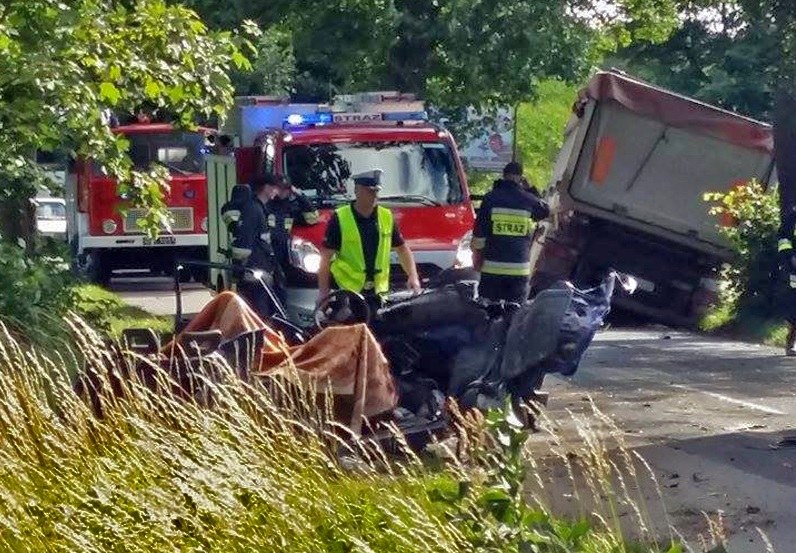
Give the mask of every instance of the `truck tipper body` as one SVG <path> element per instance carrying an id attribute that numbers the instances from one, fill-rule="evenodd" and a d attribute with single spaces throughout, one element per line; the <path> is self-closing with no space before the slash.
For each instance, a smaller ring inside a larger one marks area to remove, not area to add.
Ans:
<path id="1" fill-rule="evenodd" d="M 668 323 L 691 325 L 699 319 L 717 291 L 716 269 L 732 255 L 703 196 L 709 192 L 726 192 L 755 178 L 768 186 L 776 181 L 771 127 L 767 124 L 682 96 L 617 72 L 598 72 L 579 94 L 574 105 L 547 194 L 552 210 L 551 217 L 539 226 L 532 248 L 533 288 L 538 291 L 559 278 L 571 278 L 580 283 L 592 282 L 608 267 L 634 275 L 639 283 L 639 292 L 630 298 L 617 298 L 618 305 Z"/>

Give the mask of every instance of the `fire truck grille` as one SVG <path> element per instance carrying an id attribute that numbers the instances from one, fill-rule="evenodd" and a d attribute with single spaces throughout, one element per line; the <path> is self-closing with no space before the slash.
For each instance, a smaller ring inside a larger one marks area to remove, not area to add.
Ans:
<path id="1" fill-rule="evenodd" d="M 172 217 L 172 231 L 177 232 L 193 231 L 194 227 L 194 215 L 193 208 L 187 207 L 182 208 L 169 208 L 168 210 Z M 126 234 L 143 234 L 142 229 L 137 225 L 138 220 L 144 218 L 146 214 L 146 210 L 140 209 L 129 209 L 123 223 L 123 229 Z"/>

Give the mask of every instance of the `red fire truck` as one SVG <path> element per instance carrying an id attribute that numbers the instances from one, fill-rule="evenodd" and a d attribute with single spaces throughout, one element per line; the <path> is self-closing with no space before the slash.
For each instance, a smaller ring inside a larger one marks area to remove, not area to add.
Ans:
<path id="1" fill-rule="evenodd" d="M 474 215 L 464 170 L 452 134 L 429 121 L 423 105 L 412 96 L 395 92 L 376 92 L 336 97 L 332 105 L 292 104 L 280 98 L 240 97 L 222 133 L 229 136 L 234 147 L 230 155 L 209 155 L 207 160 L 209 213 L 209 256 L 211 262 L 224 264 L 231 239 L 219 215 L 221 206 L 227 201 L 234 184 L 249 182 L 254 175 L 269 172 L 282 175 L 314 202 L 320 213 L 320 222 L 312 226 L 293 226 L 292 233 L 286 309 L 291 320 L 300 324 L 310 324 L 317 293 L 317 273 L 320 261 L 319 248 L 332 210 L 353 200 L 352 175 L 377 168 L 382 170 L 381 204 L 391 209 L 407 243 L 413 251 L 422 282 L 448 268 L 472 266 L 470 242 Z M 230 275 L 222 270 L 212 270 L 210 281 L 216 290 L 231 288 Z M 391 273 L 394 288 L 404 288 L 406 277 L 394 255 Z"/>
<path id="2" fill-rule="evenodd" d="M 115 126 L 112 132 L 123 134 L 130 144 L 128 152 L 136 169 L 145 169 L 155 162 L 165 166 L 170 171 L 170 190 L 165 199 L 172 217 L 171 232 L 163 232 L 154 241 L 145 235 L 137 221 L 145 215 L 144 209 L 129 208 L 123 217 L 119 209 L 128 203 L 117 191 L 117 183 L 103 171 L 97 163 L 89 159 L 77 159 L 70 167 L 65 184 L 65 197 L 67 205 L 67 233 L 77 269 L 95 282 L 107 283 L 116 269 L 147 269 L 156 274 L 171 274 L 175 257 L 207 258 L 207 191 L 205 171 L 206 135 L 210 130 L 201 128 L 196 131 L 186 131 L 165 123 L 135 123 Z M 203 279 L 201 271 L 195 270 L 193 274 L 187 272 L 183 278 Z"/>

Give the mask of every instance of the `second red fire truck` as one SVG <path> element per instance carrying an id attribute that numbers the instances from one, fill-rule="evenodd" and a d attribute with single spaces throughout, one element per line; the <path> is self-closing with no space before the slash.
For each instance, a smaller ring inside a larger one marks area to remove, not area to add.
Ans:
<path id="1" fill-rule="evenodd" d="M 113 132 L 123 135 L 129 142 L 128 152 L 136 168 L 142 171 L 154 163 L 163 165 L 170 172 L 170 188 L 165 199 L 172 218 L 171 232 L 163 232 L 154 240 L 147 237 L 137 221 L 145 215 L 144 209 L 129 208 L 123 216 L 119 207 L 127 207 L 127 199 L 120 195 L 115 181 L 90 159 L 78 159 L 72 163 L 65 180 L 65 196 L 67 207 L 67 235 L 78 270 L 94 282 L 107 283 L 116 269 L 147 269 L 156 274 L 172 272 L 175 258 L 207 258 L 207 188 L 205 172 L 206 136 L 211 130 L 202 128 L 195 131 L 181 130 L 169 124 L 156 122 L 136 122 L 112 127 Z M 194 269 L 194 274 L 186 273 L 184 279 L 204 280 L 204 272 Z"/>

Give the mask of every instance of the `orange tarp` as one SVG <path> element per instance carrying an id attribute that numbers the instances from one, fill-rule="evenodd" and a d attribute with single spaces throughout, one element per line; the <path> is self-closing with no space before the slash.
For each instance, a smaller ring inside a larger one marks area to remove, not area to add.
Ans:
<path id="1" fill-rule="evenodd" d="M 248 305 L 241 297 L 232 292 L 225 291 L 214 298 L 186 327 L 183 332 L 195 331 L 220 330 L 224 341 L 232 339 L 243 333 L 259 329 L 263 331 L 266 337 L 258 366 L 250 367 L 253 375 L 297 374 L 299 379 L 305 383 L 314 382 L 320 391 L 329 386 L 335 396 L 346 396 L 351 404 L 351 430 L 358 434 L 361 429 L 363 417 L 371 417 L 382 414 L 396 407 L 398 400 L 397 389 L 387 361 L 377 341 L 365 324 L 326 328 L 303 345 L 289 347 L 281 335 L 270 328 Z"/>

